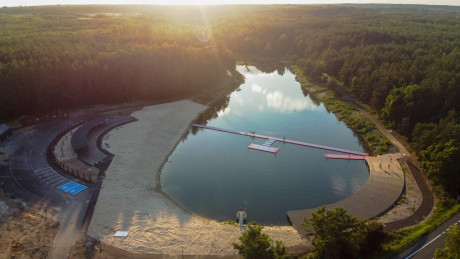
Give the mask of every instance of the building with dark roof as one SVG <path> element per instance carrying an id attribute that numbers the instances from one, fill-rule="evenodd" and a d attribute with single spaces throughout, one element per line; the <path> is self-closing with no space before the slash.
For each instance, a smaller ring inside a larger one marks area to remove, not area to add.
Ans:
<path id="1" fill-rule="evenodd" d="M 4 142 L 8 137 L 12 135 L 12 130 L 8 125 L 4 124 L 0 124 L 0 142 Z"/>

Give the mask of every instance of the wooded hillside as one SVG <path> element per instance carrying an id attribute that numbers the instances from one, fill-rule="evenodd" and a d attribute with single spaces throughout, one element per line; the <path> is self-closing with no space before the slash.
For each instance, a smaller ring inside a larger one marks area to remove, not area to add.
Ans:
<path id="1" fill-rule="evenodd" d="M 321 81 L 328 75 L 338 79 L 341 87 L 363 103 L 369 105 L 388 126 L 405 136 L 419 156 L 428 175 L 452 194 L 460 193 L 460 52 L 460 8 L 443 6 L 367 5 L 330 5 L 326 6 L 223 6 L 201 7 L 97 6 L 69 6 L 10 8 L 0 8 L 0 101 L 2 105 L 0 119 L 31 113 L 85 106 L 89 104 L 122 102 L 133 99 L 163 99 L 194 94 L 221 84 L 235 65 L 234 54 L 246 57 L 269 57 L 286 60 L 298 65 L 312 81 Z"/>
<path id="2" fill-rule="evenodd" d="M 4 8 L 0 10 L 0 75 L 1 79 L 0 100 L 2 107 L 0 111 L 0 119 L 10 118 L 24 114 L 51 112 L 101 103 L 118 103 L 134 99 L 153 100 L 161 100 L 189 96 L 221 84 L 235 68 L 235 64 L 232 52 L 205 39 L 200 38 L 201 32 L 205 28 L 200 21 L 189 23 L 184 19 L 170 20 L 162 17 L 130 13 L 99 13 L 99 7 L 90 8 L 54 7 L 35 8 Z"/>

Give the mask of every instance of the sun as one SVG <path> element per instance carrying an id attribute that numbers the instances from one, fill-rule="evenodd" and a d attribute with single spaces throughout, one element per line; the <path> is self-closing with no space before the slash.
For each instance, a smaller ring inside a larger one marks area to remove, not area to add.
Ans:
<path id="1" fill-rule="evenodd" d="M 155 1 L 141 1 L 143 2 L 152 4 L 165 5 L 217 5 L 238 4 L 261 4 L 273 2 L 277 2 L 272 0 L 271 1 L 263 0 L 157 0 Z"/>
<path id="2" fill-rule="evenodd" d="M 131 3 L 149 4 L 158 5 L 212 5 L 229 4 L 233 3 L 236 1 L 226 0 L 187 0 L 157 0 L 151 1 L 153 0 L 144 0 L 140 1 L 132 1 Z"/>

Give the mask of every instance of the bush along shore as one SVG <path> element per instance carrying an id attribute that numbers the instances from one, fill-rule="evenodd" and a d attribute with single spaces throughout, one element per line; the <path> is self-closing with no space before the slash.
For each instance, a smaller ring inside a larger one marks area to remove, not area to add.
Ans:
<path id="1" fill-rule="evenodd" d="M 343 98 L 341 93 L 333 90 L 328 87 L 323 83 L 313 83 L 305 76 L 300 68 L 296 66 L 292 66 L 290 69 L 296 74 L 297 80 L 300 83 L 305 94 L 310 94 L 313 100 L 324 103 L 327 110 L 334 113 L 337 118 L 342 121 L 359 136 L 370 153 L 378 155 L 382 154 L 388 151 L 392 143 L 375 127 L 375 125 L 367 118 L 351 103 Z M 334 83 L 329 83 L 328 85 L 335 85 L 335 81 L 329 81 Z"/>

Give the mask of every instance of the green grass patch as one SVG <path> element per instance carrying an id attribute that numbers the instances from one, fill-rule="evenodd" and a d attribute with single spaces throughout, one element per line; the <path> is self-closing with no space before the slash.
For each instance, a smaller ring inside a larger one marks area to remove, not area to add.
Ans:
<path id="1" fill-rule="evenodd" d="M 439 205 L 440 207 L 436 208 L 433 214 L 427 221 L 422 224 L 415 226 L 395 231 L 390 233 L 390 237 L 387 242 L 383 244 L 383 252 L 382 256 L 386 256 L 388 257 L 399 253 L 413 245 L 424 235 L 433 231 L 438 227 L 457 213 L 460 212 L 460 204 L 451 202 L 450 204 Z"/>
<path id="2" fill-rule="evenodd" d="M 238 226 L 238 223 L 236 221 L 232 220 L 226 220 L 228 221 L 224 221 L 223 224 L 226 225 Z"/>
<path id="3" fill-rule="evenodd" d="M 406 199 L 406 195 L 404 194 L 402 195 L 401 196 L 399 200 L 398 199 L 397 205 L 400 205 L 404 203 Z"/>

